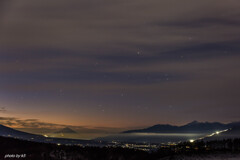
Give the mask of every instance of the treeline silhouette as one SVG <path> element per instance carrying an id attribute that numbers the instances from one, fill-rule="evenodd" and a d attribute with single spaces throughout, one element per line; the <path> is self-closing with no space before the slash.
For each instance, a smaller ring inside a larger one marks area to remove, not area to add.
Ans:
<path id="1" fill-rule="evenodd" d="M 193 143 L 188 142 L 184 142 L 177 145 L 171 145 L 161 146 L 157 151 L 149 152 L 134 149 L 107 147 L 100 148 L 98 147 L 90 147 L 70 146 L 51 144 L 33 142 L 11 138 L 5 137 L 0 137 L 0 159 L 9 159 L 13 160 L 17 159 L 32 160 L 158 160 L 162 158 L 167 159 L 174 159 L 175 156 L 184 155 L 190 156 L 193 155 L 203 155 L 223 153 L 234 154 L 240 154 L 240 139 L 232 139 L 217 141 L 211 141 L 207 142 L 201 141 L 197 141 Z M 26 154 L 26 158 L 3 158 L 8 154 Z"/>

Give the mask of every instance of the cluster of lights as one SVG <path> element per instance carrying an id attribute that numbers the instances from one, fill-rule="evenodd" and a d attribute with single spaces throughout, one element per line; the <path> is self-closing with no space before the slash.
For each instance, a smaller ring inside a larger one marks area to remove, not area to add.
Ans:
<path id="1" fill-rule="evenodd" d="M 228 131 L 228 129 L 220 131 L 217 131 L 211 134 L 206 136 L 207 137 L 211 137 L 215 135 L 219 135 L 221 133 Z M 191 143 L 194 143 L 196 141 L 192 139 L 188 141 Z M 200 140 L 206 138 L 204 137 L 200 138 L 198 139 Z"/>
<path id="2" fill-rule="evenodd" d="M 190 139 L 192 140 L 189 140 L 190 143 L 192 143 L 196 140 Z"/>

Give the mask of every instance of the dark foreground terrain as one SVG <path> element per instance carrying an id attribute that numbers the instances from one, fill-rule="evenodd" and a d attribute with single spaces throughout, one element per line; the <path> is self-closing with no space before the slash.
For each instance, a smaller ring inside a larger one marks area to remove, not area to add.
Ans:
<path id="1" fill-rule="evenodd" d="M 67 146 L 61 145 L 41 143 L 33 142 L 22 140 L 12 138 L 0 137 L 0 160 L 6 159 L 13 160 L 17 159 L 28 160 L 88 160 L 156 160 L 165 159 L 163 160 L 172 159 L 196 159 L 200 157 L 208 159 L 210 156 L 210 159 L 216 159 L 212 157 L 224 156 L 233 157 L 231 159 L 235 159 L 234 157 L 239 157 L 240 149 L 240 139 L 228 140 L 205 142 L 201 141 L 192 143 L 188 142 L 182 143 L 178 145 L 174 146 L 163 146 L 158 150 L 154 152 L 150 153 L 143 151 L 133 149 L 121 148 L 111 148 L 103 147 L 105 148 L 91 147 Z"/>

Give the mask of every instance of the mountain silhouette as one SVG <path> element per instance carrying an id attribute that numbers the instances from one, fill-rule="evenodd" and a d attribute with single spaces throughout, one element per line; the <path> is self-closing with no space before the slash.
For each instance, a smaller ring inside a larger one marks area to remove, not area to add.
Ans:
<path id="1" fill-rule="evenodd" d="M 192 122 L 182 126 L 177 126 L 165 124 L 160 124 L 152 126 L 147 128 L 135 130 L 130 130 L 122 132 L 124 133 L 199 133 L 216 132 L 214 131 L 229 129 L 238 126 L 240 126 L 240 122 L 235 122 L 227 124 L 225 124 L 217 122 L 202 122 L 194 121 Z"/>
<path id="2" fill-rule="evenodd" d="M 0 137 L 6 137 L 25 140 L 36 142 L 52 143 L 69 144 L 89 144 L 93 143 L 95 144 L 97 142 L 90 140 L 75 139 L 61 138 L 45 137 L 41 135 L 38 135 L 24 132 L 16 130 L 17 129 L 10 128 L 3 125 L 0 125 Z M 76 133 L 76 132 L 69 128 L 65 128 L 60 131 L 64 131 L 70 133 Z"/>
<path id="3" fill-rule="evenodd" d="M 2 125 L 0 125 L 0 136 L 7 137 L 12 137 L 22 139 L 39 139 L 44 138 L 44 137 L 40 135 L 32 134 L 16 130 Z"/>
<path id="4" fill-rule="evenodd" d="M 66 127 L 54 133 L 66 133 L 71 134 L 69 133 L 73 134 L 77 133 L 77 132 L 68 127 Z"/>

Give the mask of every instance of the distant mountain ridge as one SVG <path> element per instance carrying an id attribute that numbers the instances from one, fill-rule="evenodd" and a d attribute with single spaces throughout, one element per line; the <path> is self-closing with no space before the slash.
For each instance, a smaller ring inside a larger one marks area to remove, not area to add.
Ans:
<path id="1" fill-rule="evenodd" d="M 12 128 L 7 127 L 2 125 L 0 125 L 0 136 L 8 137 L 12 137 L 22 139 L 29 139 L 40 138 L 44 138 L 43 136 L 39 135 L 37 135 L 33 134 L 20 131 L 16 130 Z"/>
<path id="2" fill-rule="evenodd" d="M 73 134 L 78 133 L 72 129 L 68 127 L 67 127 L 65 128 L 64 128 L 59 131 L 55 132 L 56 133 L 64 133 Z"/>
<path id="3" fill-rule="evenodd" d="M 25 140 L 37 142 L 52 143 L 69 144 L 89 144 L 96 143 L 95 141 L 89 140 L 73 139 L 63 138 L 59 138 L 45 137 L 41 135 L 38 135 L 24 132 L 16 130 L 17 129 L 10 128 L 0 124 L 0 136 L 5 137 L 11 137 L 13 138 Z"/>
<path id="4" fill-rule="evenodd" d="M 122 132 L 124 133 L 199 133 L 214 132 L 218 130 L 223 130 L 232 128 L 236 126 L 240 126 L 240 122 L 235 122 L 227 124 L 225 124 L 217 122 L 202 122 L 194 121 L 185 125 L 180 126 L 176 126 L 167 124 L 160 124 L 152 126 L 147 128 L 135 130 L 130 130 Z"/>

